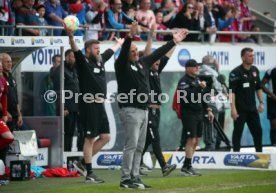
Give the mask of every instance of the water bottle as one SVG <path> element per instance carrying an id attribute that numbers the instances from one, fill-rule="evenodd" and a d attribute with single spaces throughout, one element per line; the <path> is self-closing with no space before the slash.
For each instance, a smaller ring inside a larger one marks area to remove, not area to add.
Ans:
<path id="1" fill-rule="evenodd" d="M 17 177 L 16 172 L 16 168 L 15 167 L 17 166 L 13 165 L 12 167 L 11 174 L 13 178 Z"/>
<path id="2" fill-rule="evenodd" d="M 71 173 L 73 170 L 73 165 L 72 160 L 69 160 L 68 167 L 68 169 Z"/>

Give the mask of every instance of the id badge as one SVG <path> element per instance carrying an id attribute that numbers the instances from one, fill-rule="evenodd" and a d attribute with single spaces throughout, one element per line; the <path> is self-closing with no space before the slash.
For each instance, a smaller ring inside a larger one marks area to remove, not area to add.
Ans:
<path id="1" fill-rule="evenodd" d="M 152 114 L 155 115 L 156 115 L 156 109 L 152 108 Z"/>
<path id="2" fill-rule="evenodd" d="M 243 88 L 249 88 L 250 87 L 250 83 L 248 81 L 247 83 L 243 83 Z"/>
<path id="3" fill-rule="evenodd" d="M 100 69 L 96 68 L 94 68 L 94 73 L 100 73 Z"/>

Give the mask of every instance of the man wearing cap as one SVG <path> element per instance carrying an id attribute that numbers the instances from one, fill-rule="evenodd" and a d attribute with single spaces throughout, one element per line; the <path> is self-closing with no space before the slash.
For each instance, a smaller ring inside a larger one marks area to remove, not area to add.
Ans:
<path id="1" fill-rule="evenodd" d="M 191 163 L 193 155 L 195 151 L 197 144 L 198 146 L 199 139 L 202 135 L 203 123 L 203 116 L 207 110 L 209 122 L 212 122 L 214 117 L 213 112 L 212 114 L 212 109 L 208 107 L 206 101 L 202 100 L 206 97 L 203 96 L 205 91 L 204 90 L 206 87 L 206 81 L 200 81 L 197 76 L 199 72 L 199 65 L 193 58 L 187 61 L 185 68 L 185 74 L 180 80 L 178 84 L 178 100 L 180 100 L 180 106 L 181 118 L 183 126 L 185 133 L 186 142 L 185 149 L 185 153 L 186 157 L 182 168 L 181 167 L 181 171 L 184 175 L 191 176 L 200 176 L 201 174 L 194 170 Z"/>

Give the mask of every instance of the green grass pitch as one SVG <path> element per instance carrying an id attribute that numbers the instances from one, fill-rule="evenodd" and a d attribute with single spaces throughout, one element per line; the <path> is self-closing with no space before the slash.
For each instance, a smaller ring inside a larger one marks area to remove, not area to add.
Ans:
<path id="1" fill-rule="evenodd" d="M 174 171 L 169 177 L 161 178 L 161 171 L 157 169 L 147 174 L 149 175 L 141 178 L 144 182 L 154 187 L 148 190 L 127 190 L 119 188 L 120 172 L 119 170 L 95 170 L 95 173 L 107 181 L 106 183 L 100 184 L 84 183 L 84 177 L 76 178 L 42 178 L 26 181 L 19 181 L 11 182 L 6 186 L 0 186 L 0 193 L 77 193 L 120 193 L 129 192 L 136 193 L 134 192 L 161 193 L 184 193 L 188 192 L 199 193 L 276 193 L 276 171 L 259 171 L 237 170 L 198 170 L 204 175 L 199 177 L 188 177 L 182 176 L 178 170 Z"/>

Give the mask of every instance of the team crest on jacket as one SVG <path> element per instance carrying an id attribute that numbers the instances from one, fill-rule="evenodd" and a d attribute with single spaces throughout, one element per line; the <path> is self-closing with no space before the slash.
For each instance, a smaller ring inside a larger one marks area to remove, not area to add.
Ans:
<path id="1" fill-rule="evenodd" d="M 141 63 L 138 63 L 139 67 L 142 69 L 143 69 L 143 65 L 142 67 Z"/>
<path id="2" fill-rule="evenodd" d="M 257 73 L 255 72 L 252 73 L 254 77 L 257 77 Z"/>

